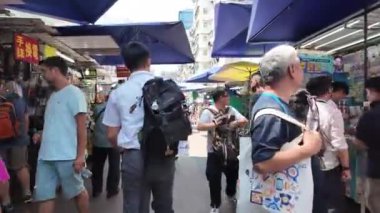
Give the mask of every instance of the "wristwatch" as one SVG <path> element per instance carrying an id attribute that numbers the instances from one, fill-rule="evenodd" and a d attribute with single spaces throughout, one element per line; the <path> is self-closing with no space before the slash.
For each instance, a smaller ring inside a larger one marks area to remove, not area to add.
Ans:
<path id="1" fill-rule="evenodd" d="M 350 167 L 348 167 L 342 166 L 342 170 L 345 171 L 350 170 Z"/>

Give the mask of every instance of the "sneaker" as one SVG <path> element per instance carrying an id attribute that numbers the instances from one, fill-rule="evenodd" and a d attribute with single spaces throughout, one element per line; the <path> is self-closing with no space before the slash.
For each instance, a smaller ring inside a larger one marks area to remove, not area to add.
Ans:
<path id="1" fill-rule="evenodd" d="M 9 213 L 14 211 L 14 208 L 12 204 L 10 202 L 9 204 L 3 205 L 2 208 L 4 212 L 5 213 Z"/>
<path id="2" fill-rule="evenodd" d="M 219 208 L 212 208 L 210 212 L 211 213 L 219 213 Z"/>
<path id="3" fill-rule="evenodd" d="M 117 191 L 109 192 L 107 192 L 107 199 L 109 199 L 117 195 L 118 195 L 119 191 L 119 189 L 115 190 Z"/>
<path id="4" fill-rule="evenodd" d="M 235 196 L 227 196 L 227 200 L 230 202 L 235 204 L 236 202 L 237 204 L 237 200 Z"/>
<path id="5" fill-rule="evenodd" d="M 29 195 L 25 195 L 23 198 L 23 202 L 26 204 L 30 203 L 34 200 L 32 200 L 32 195 L 28 194 Z"/>
<path id="6" fill-rule="evenodd" d="M 93 198 L 96 198 L 100 196 L 101 192 L 93 192 L 92 195 Z"/>

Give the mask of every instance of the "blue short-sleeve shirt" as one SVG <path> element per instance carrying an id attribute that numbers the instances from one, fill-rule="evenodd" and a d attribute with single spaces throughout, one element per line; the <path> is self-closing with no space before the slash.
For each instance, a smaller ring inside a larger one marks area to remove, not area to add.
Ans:
<path id="1" fill-rule="evenodd" d="M 299 127 L 289 123 L 273 115 L 263 115 L 253 122 L 251 126 L 252 152 L 252 160 L 254 164 L 268 160 L 272 158 L 281 148 L 284 144 L 291 141 L 300 135 L 302 130 Z M 276 96 L 270 95 L 263 93 L 257 101 L 252 110 L 252 115 L 254 119 L 255 114 L 262 109 L 269 108 L 277 109 L 281 111 L 289 114 L 293 116 L 293 114 L 287 103 L 284 102 Z"/>
<path id="2" fill-rule="evenodd" d="M 39 160 L 53 161 L 62 160 L 74 160 L 77 155 L 77 132 L 76 115 L 83 113 L 87 113 L 87 103 L 83 92 L 78 88 L 72 85 L 69 85 L 64 88 L 52 94 L 48 101 L 45 113 L 45 119 L 43 132 L 41 146 L 39 153 Z"/>

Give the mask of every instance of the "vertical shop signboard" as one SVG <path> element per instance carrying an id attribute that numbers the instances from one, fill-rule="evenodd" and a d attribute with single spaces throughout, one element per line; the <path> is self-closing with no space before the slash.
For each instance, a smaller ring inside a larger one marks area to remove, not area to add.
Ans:
<path id="1" fill-rule="evenodd" d="M 15 60 L 21 61 L 33 64 L 38 64 L 39 62 L 39 45 L 37 40 L 26 36 L 21 34 L 15 34 L 14 37 L 14 50 Z"/>
<path id="2" fill-rule="evenodd" d="M 118 66 L 116 69 L 117 77 L 120 78 L 128 78 L 130 76 L 130 72 L 128 68 L 123 66 Z"/>

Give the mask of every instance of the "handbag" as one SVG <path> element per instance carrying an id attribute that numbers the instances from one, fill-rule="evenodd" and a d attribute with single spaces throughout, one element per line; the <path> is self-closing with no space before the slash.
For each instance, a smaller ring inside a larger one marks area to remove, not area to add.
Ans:
<path id="1" fill-rule="evenodd" d="M 253 169 L 252 156 L 252 144 L 249 137 L 240 137 L 239 188 L 239 193 L 237 207 L 237 213 L 311 213 L 313 205 L 313 194 L 314 186 L 310 158 L 305 159 L 298 163 L 282 171 L 268 174 L 260 174 Z M 269 108 L 261 110 L 255 115 L 254 120 L 263 115 L 273 115 L 278 117 L 303 129 L 307 128 L 295 119 L 288 115 L 278 110 Z M 282 146 L 280 150 L 286 150 L 299 145 L 303 138 L 303 133 L 298 137 Z"/>

